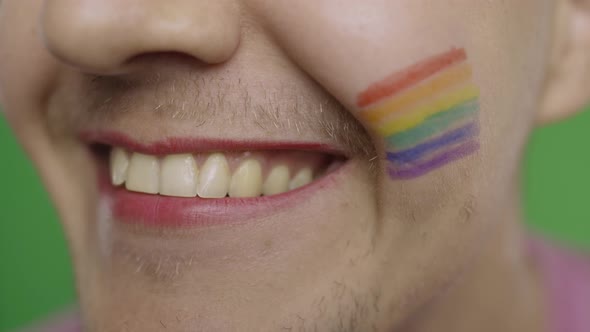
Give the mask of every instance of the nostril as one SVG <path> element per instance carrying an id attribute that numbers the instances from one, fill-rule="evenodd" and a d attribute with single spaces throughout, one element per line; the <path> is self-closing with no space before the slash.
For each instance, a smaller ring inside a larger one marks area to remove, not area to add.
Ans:
<path id="1" fill-rule="evenodd" d="M 134 56 L 126 60 L 123 64 L 128 71 L 132 72 L 140 70 L 151 70 L 156 71 L 160 70 L 167 65 L 174 64 L 186 65 L 187 67 L 203 65 L 207 65 L 206 64 L 188 54 L 174 51 L 167 52 L 163 51 L 161 52 L 143 53 Z"/>

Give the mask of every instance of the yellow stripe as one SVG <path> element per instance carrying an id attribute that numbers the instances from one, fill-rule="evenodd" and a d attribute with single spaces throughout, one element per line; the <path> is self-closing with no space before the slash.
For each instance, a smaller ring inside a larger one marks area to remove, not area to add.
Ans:
<path id="1" fill-rule="evenodd" d="M 439 75 L 430 81 L 413 89 L 408 91 L 401 95 L 379 106 L 365 111 L 361 113 L 362 118 L 367 121 L 376 124 L 392 113 L 400 110 L 419 101 L 437 94 L 442 91 L 459 83 L 467 80 L 472 77 L 472 69 L 467 63 L 451 68 L 451 69 Z"/>
<path id="2" fill-rule="evenodd" d="M 392 119 L 388 122 L 378 127 L 377 130 L 382 136 L 388 136 L 409 129 L 418 125 L 430 116 L 442 111 L 445 111 L 457 105 L 474 99 L 479 97 L 479 90 L 475 85 L 471 84 L 470 85 L 453 91 L 431 102 L 420 106 L 415 109 L 408 112 L 408 115 L 401 117 Z"/>

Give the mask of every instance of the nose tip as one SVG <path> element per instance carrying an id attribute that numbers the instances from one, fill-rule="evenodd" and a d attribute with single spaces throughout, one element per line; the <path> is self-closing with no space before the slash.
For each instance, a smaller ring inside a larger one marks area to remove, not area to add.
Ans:
<path id="1" fill-rule="evenodd" d="M 163 52 L 182 53 L 209 64 L 221 63 L 227 61 L 237 49 L 240 37 L 239 8 L 232 0 L 166 0 L 130 0 L 126 1 L 114 0 L 47 0 L 44 4 L 41 20 L 41 31 L 48 50 L 57 58 L 68 64 L 79 68 L 86 72 L 101 74 L 124 72 L 133 58 L 146 54 Z"/>

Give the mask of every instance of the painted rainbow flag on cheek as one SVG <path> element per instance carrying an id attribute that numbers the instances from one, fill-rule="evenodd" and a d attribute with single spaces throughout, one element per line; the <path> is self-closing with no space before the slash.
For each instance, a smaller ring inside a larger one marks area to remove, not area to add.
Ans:
<path id="1" fill-rule="evenodd" d="M 372 85 L 358 96 L 357 105 L 362 109 L 359 117 L 385 139 L 387 154 L 389 176 L 393 179 L 412 179 L 426 174 L 450 163 L 479 151 L 479 89 L 472 82 L 472 68 L 467 62 L 467 56 L 464 49 L 453 48 L 448 52 L 431 57 L 394 74 Z"/>

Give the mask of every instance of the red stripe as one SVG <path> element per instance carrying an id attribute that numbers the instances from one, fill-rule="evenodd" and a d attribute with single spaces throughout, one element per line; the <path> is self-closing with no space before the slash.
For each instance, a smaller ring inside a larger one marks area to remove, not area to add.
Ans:
<path id="1" fill-rule="evenodd" d="M 402 90 L 419 82 L 433 75 L 442 70 L 459 62 L 466 60 L 467 56 L 464 49 L 453 48 L 453 49 L 445 53 L 431 57 L 413 65 L 407 69 L 394 73 L 383 80 L 372 85 L 358 96 L 357 103 L 358 107 L 365 107 L 376 102 L 385 97 L 398 93 Z"/>

